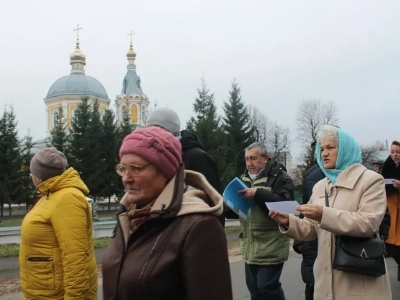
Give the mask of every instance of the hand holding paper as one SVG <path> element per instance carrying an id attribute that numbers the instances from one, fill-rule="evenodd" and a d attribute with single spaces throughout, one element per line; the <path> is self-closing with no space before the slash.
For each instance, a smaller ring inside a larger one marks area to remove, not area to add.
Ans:
<path id="1" fill-rule="evenodd" d="M 323 212 L 323 207 L 319 205 L 315 204 L 304 204 L 299 207 L 299 212 L 307 218 L 310 219 L 320 222 L 322 218 Z"/>
<path id="2" fill-rule="evenodd" d="M 270 202 L 265 202 L 268 209 L 274 211 L 275 211 L 281 214 L 299 214 L 299 211 L 297 211 L 297 208 L 300 207 L 299 203 L 296 201 L 291 200 L 291 201 Z"/>
<path id="3" fill-rule="evenodd" d="M 256 203 L 250 198 L 245 199 L 241 197 L 244 195 L 238 191 L 244 191 L 246 194 L 249 189 L 240 179 L 236 177 L 230 182 L 224 191 L 223 194 L 226 205 L 242 218 L 247 219 L 248 210 Z"/>
<path id="4" fill-rule="evenodd" d="M 395 179 L 384 179 L 385 184 L 390 185 L 394 184 L 393 183 L 393 180 Z"/>

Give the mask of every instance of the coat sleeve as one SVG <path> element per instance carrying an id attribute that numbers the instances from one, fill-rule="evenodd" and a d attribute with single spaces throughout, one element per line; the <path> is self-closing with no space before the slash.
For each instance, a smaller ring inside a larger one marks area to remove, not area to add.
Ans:
<path id="1" fill-rule="evenodd" d="M 52 225 L 61 251 L 63 270 L 63 283 L 65 291 L 64 299 L 84 299 L 84 293 L 89 289 L 89 275 L 88 239 L 88 212 L 89 208 L 86 199 L 82 196 L 74 193 L 70 193 L 62 196 L 52 215 L 51 219 Z"/>
<path id="2" fill-rule="evenodd" d="M 372 176 L 367 178 L 360 184 L 364 184 L 364 189 L 359 200 L 358 210 L 354 212 L 323 206 L 323 213 L 320 225 L 321 229 L 326 230 L 338 235 L 348 235 L 356 237 L 370 237 L 378 230 L 384 216 L 386 209 L 386 201 L 385 186 L 383 177 L 379 176 Z"/>
<path id="3" fill-rule="evenodd" d="M 290 237 L 296 240 L 307 241 L 315 240 L 317 237 L 317 224 L 313 220 L 305 219 L 300 219 L 294 215 L 290 214 L 289 217 L 289 226 L 287 230 L 284 226 L 279 226 L 280 231 Z"/>
<path id="4" fill-rule="evenodd" d="M 302 250 L 301 249 L 304 242 L 305 241 L 295 240 L 294 241 L 292 247 L 293 249 L 296 253 L 301 254 L 302 252 Z"/>
<path id="5" fill-rule="evenodd" d="M 386 211 L 382 222 L 379 228 L 379 233 L 382 239 L 385 241 L 388 239 L 390 226 L 391 220 L 390 214 L 388 208 L 386 208 Z"/>
<path id="6" fill-rule="evenodd" d="M 212 216 L 204 216 L 193 225 L 188 234 L 183 248 L 182 269 L 182 277 L 184 280 L 186 294 L 185 300 L 201 300 L 205 299 L 212 300 L 232 300 L 232 290 L 226 238 L 224 231 L 217 219 Z"/>

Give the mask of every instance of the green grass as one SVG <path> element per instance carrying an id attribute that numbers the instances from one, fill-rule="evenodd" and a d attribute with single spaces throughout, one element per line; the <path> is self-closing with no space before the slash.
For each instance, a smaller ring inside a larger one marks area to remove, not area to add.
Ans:
<path id="1" fill-rule="evenodd" d="M 15 257 L 19 255 L 19 244 L 7 244 L 5 245 L 0 245 L 0 258 L 7 257 Z M 107 246 L 110 242 L 111 238 L 107 237 L 102 237 L 104 238 L 100 238 L 94 239 L 94 247 L 97 248 L 103 248 Z M 240 231 L 240 226 L 231 226 L 225 228 L 226 233 L 227 232 L 235 232 Z M 231 247 L 234 246 L 239 242 L 234 242 L 228 245 Z"/>
<path id="2" fill-rule="evenodd" d="M 110 242 L 111 238 L 107 237 L 102 237 L 104 238 L 100 238 L 94 239 L 94 248 L 103 248 L 107 246 Z"/>
<path id="3" fill-rule="evenodd" d="M 0 258 L 7 257 L 14 257 L 19 255 L 19 244 L 7 244 L 5 245 L 0 245 Z"/>
<path id="4" fill-rule="evenodd" d="M 231 226 L 225 227 L 225 232 L 239 232 L 241 231 L 241 227 L 240 225 L 238 226 Z"/>
<path id="5" fill-rule="evenodd" d="M 1 221 L 0 226 L 3 227 L 8 227 L 21 226 L 21 225 L 23 218 L 21 217 L 17 217 L 13 218 L 1 218 Z"/>

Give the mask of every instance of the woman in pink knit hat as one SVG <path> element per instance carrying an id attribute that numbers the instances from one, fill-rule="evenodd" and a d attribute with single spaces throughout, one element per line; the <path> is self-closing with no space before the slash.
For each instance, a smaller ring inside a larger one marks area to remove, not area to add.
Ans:
<path id="1" fill-rule="evenodd" d="M 200 173 L 184 170 L 180 141 L 169 132 L 159 127 L 148 127 L 134 131 L 124 139 L 119 152 L 120 161 L 115 170 L 121 176 L 126 192 L 121 202 L 121 210 L 117 215 L 117 223 L 112 241 L 102 259 L 103 287 L 103 296 L 105 300 L 114 299 L 194 299 L 227 300 L 232 299 L 232 293 L 226 239 L 224 231 L 216 216 L 221 215 L 223 208 L 223 198 L 205 179 Z M 205 202 L 210 198 L 214 205 L 210 206 Z"/>

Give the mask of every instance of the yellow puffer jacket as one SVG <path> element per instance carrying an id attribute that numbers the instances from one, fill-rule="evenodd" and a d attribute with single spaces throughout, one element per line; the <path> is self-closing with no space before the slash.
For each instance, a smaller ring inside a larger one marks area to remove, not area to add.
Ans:
<path id="1" fill-rule="evenodd" d="M 93 228 L 90 208 L 84 194 L 88 194 L 88 189 L 81 179 L 78 173 L 73 168 L 69 168 L 61 175 L 46 180 L 37 187 L 43 196 L 31 211 L 25 216 L 21 228 L 21 239 L 19 260 L 21 285 L 25 300 L 38 299 L 73 299 L 92 300 L 97 299 L 97 271 L 93 241 Z"/>

